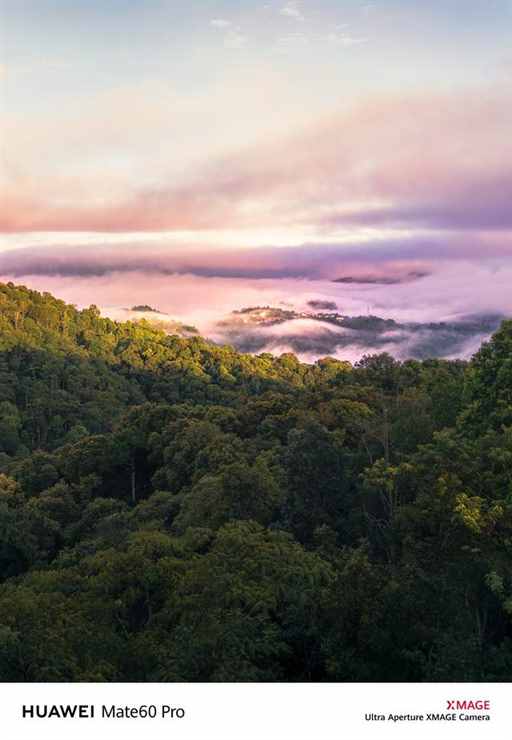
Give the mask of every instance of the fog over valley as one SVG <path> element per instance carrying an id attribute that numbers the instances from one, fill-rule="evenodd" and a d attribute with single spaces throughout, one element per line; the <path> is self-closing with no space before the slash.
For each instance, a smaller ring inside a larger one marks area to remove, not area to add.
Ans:
<path id="1" fill-rule="evenodd" d="M 97 304 L 103 315 L 119 320 L 149 320 L 170 333 L 198 333 L 216 343 L 228 343 L 245 352 L 293 353 L 308 363 L 326 355 L 355 362 L 365 354 L 385 351 L 400 359 L 433 357 L 469 358 L 499 325 L 502 318 L 512 315 L 512 258 L 501 248 L 489 249 L 486 257 L 477 259 L 471 247 L 458 247 L 446 258 L 434 240 L 428 250 L 424 244 L 405 243 L 380 245 L 315 245 L 291 248 L 159 250 L 135 244 L 129 251 L 114 247 L 13 249 L 0 255 L 0 278 L 52 293 L 80 307 Z"/>

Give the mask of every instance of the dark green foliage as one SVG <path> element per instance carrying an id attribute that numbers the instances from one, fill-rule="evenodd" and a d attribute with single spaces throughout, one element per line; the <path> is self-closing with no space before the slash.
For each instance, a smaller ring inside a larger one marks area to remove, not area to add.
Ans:
<path id="1" fill-rule="evenodd" d="M 436 360 L 397 362 L 387 354 L 364 358 L 356 367 L 328 358 L 307 366 L 291 355 L 253 357 L 194 338 L 171 337 L 144 322 L 122 324 L 101 318 L 95 306 L 80 312 L 50 296 L 11 285 L 0 285 L 0 681 L 507 681 L 512 677 L 512 341 L 509 321 L 469 364 Z"/>
<path id="2" fill-rule="evenodd" d="M 141 304 L 143 305 L 137 305 L 133 306 L 130 310 L 136 312 L 146 312 L 159 313 L 158 309 L 156 309 L 146 304 Z"/>

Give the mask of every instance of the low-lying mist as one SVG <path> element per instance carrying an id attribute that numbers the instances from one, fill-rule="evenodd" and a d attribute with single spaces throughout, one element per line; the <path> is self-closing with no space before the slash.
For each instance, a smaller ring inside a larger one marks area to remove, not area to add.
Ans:
<path id="1" fill-rule="evenodd" d="M 0 278 L 51 293 L 80 307 L 95 303 L 104 315 L 117 319 L 161 321 L 166 330 L 180 332 L 183 325 L 218 343 L 229 343 L 246 352 L 293 352 L 308 362 L 327 355 L 356 362 L 364 354 L 386 351 L 401 359 L 412 357 L 470 357 L 505 317 L 512 315 L 512 258 L 497 251 L 477 260 L 471 249 L 450 259 L 422 246 L 400 250 L 394 245 L 387 249 L 318 247 L 314 248 L 247 250 L 245 263 L 243 251 L 188 255 L 184 252 L 166 260 L 163 255 L 149 257 L 140 250 L 132 250 L 128 255 L 113 251 L 87 255 L 85 250 L 18 250 L 0 255 Z M 236 313 L 255 306 L 277 309 L 277 315 L 263 318 L 249 312 Z M 127 310 L 135 306 L 149 306 L 160 313 Z M 341 317 L 360 317 L 359 322 L 347 321 Z M 376 318 L 390 320 L 385 325 Z"/>

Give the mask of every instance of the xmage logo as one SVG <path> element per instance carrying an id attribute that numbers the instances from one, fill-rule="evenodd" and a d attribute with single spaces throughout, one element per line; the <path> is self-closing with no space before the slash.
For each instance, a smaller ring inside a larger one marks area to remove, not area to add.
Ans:
<path id="1" fill-rule="evenodd" d="M 458 710 L 490 710 L 490 700 L 462 700 L 456 699 L 458 700 L 447 700 L 447 705 L 446 709 L 449 711 Z"/>

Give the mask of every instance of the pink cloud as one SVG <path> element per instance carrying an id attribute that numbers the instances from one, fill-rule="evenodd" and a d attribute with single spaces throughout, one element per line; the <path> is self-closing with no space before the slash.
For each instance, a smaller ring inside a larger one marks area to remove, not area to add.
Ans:
<path id="1" fill-rule="evenodd" d="M 217 229 L 310 225 L 324 233 L 340 226 L 393 226 L 439 230 L 500 230 L 512 228 L 512 218 L 509 206 L 512 194 L 512 99 L 509 91 L 498 90 L 491 94 L 469 93 L 462 95 L 400 97 L 371 100 L 351 111 L 339 112 L 278 140 L 234 152 L 198 167 L 187 178 L 126 195 L 98 200 L 92 190 L 73 193 L 73 188 L 67 189 L 65 179 L 57 184 L 40 182 L 28 191 L 23 183 L 12 183 L 0 212 L 0 229 L 6 232 L 41 231 L 85 231 L 114 232 Z"/>

